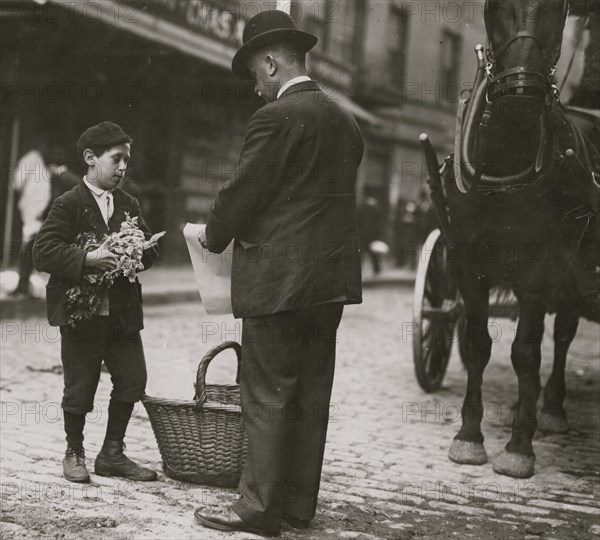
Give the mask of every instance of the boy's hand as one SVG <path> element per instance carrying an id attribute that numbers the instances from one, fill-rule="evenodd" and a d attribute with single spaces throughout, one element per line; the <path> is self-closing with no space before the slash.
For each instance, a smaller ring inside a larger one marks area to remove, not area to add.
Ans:
<path id="1" fill-rule="evenodd" d="M 114 270 L 117 266 L 118 260 L 116 255 L 107 249 L 108 239 L 103 245 L 96 249 L 87 253 L 84 262 L 84 266 L 104 271 Z"/>

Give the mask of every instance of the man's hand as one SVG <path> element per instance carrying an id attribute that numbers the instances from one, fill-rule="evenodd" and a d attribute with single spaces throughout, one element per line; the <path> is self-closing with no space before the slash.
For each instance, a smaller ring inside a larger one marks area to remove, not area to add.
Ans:
<path id="1" fill-rule="evenodd" d="M 118 260 L 116 255 L 108 250 L 107 245 L 108 239 L 104 244 L 95 250 L 87 253 L 84 262 L 84 266 L 102 271 L 107 271 L 114 270 L 117 266 Z"/>
<path id="2" fill-rule="evenodd" d="M 202 246 L 206 249 L 208 248 L 207 243 L 206 231 L 206 227 L 202 227 L 204 228 L 201 228 L 199 233 L 198 236 L 198 240 Z"/>

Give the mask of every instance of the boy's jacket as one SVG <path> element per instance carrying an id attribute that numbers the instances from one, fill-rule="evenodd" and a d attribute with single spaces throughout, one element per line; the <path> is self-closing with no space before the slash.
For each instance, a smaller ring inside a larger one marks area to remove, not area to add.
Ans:
<path id="1" fill-rule="evenodd" d="M 74 245 L 80 233 L 93 232 L 98 239 L 109 233 L 118 232 L 127 212 L 132 217 L 138 216 L 138 224 L 148 239 L 151 234 L 140 213 L 140 207 L 137 199 L 120 189 L 113 190 L 114 212 L 107 227 L 92 193 L 81 180 L 78 185 L 55 200 L 35 242 L 33 253 L 36 270 L 50 273 L 46 297 L 48 321 L 54 327 L 68 324 L 68 315 L 65 309 L 66 293 L 70 288 L 82 281 L 85 252 Z M 132 284 L 127 278 L 120 277 L 116 279 L 109 291 L 110 315 L 115 318 L 117 326 L 123 329 L 124 333 L 136 332 L 143 328 L 142 298 L 141 286 L 137 280 Z M 158 255 L 157 247 L 145 251 L 142 261 L 145 269 L 150 267 Z"/>

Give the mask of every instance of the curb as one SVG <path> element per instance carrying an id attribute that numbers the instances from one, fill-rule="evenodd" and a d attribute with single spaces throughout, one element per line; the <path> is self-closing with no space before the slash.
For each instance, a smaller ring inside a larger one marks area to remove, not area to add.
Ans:
<path id="1" fill-rule="evenodd" d="M 32 298 L 25 300 L 14 300 L 6 297 L 0 303 L 0 321 L 17 320 L 35 317 L 46 317 L 46 312 L 45 298 Z M 143 291 L 143 302 L 145 306 L 156 306 L 183 303 L 200 302 L 198 290 L 194 288 L 171 290 L 152 289 Z M 414 275 L 407 274 L 406 276 L 385 276 L 374 278 L 368 278 L 363 281 L 363 288 L 367 289 L 393 286 L 410 287 L 414 284 Z"/>
<path id="2" fill-rule="evenodd" d="M 0 306 L 0 320 L 4 321 L 18 319 L 24 319 L 34 317 L 46 316 L 46 306 L 45 299 L 41 298 L 31 298 L 24 300 L 2 299 Z"/>
<path id="3" fill-rule="evenodd" d="M 413 287 L 414 285 L 416 274 L 408 274 L 400 277 L 394 276 L 384 276 L 376 278 L 369 278 L 362 281 L 363 288 L 377 288 L 385 286 L 397 285 L 405 287 L 408 286 Z"/>

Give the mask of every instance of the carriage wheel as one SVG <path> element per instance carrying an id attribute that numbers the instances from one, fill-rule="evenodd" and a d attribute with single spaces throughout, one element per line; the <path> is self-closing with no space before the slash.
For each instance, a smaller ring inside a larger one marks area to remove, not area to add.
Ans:
<path id="1" fill-rule="evenodd" d="M 435 392 L 440 388 L 446 371 L 450 355 L 454 332 L 462 307 L 458 290 L 448 263 L 446 244 L 439 230 L 434 230 L 427 239 L 422 250 L 417 272 L 415 284 L 413 311 L 414 332 L 413 337 L 413 356 L 417 380 L 422 389 L 428 392 Z"/>

